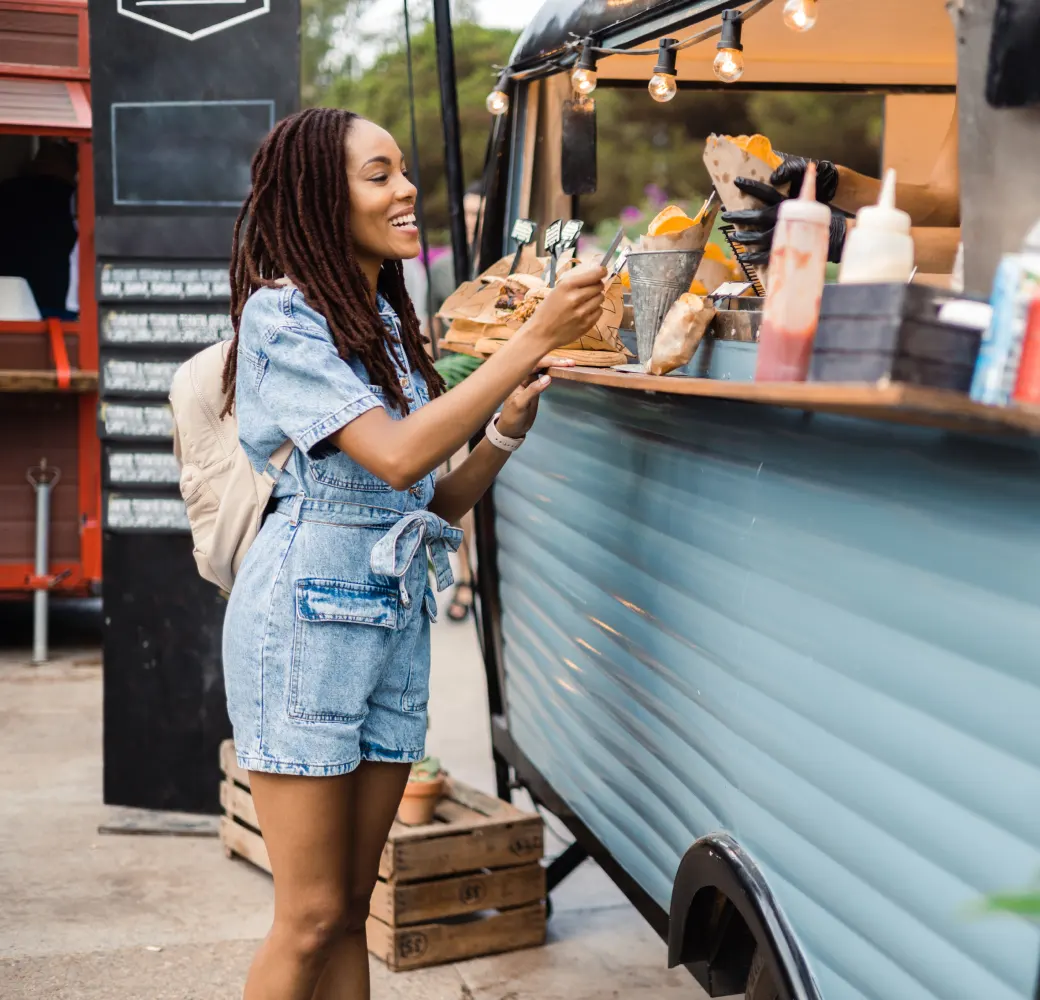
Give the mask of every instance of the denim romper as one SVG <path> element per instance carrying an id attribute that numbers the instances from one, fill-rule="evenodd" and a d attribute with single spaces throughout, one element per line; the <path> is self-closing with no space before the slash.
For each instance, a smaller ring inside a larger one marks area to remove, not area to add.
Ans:
<path id="1" fill-rule="evenodd" d="M 349 773 L 363 760 L 413 763 L 424 755 L 430 662 L 430 624 L 437 610 L 428 579 L 427 551 L 441 590 L 453 582 L 447 552 L 458 548 L 462 533 L 426 509 L 435 492 L 432 474 L 405 491 L 395 491 L 325 439 L 368 410 L 385 405 L 383 389 L 370 385 L 363 365 L 339 358 L 324 318 L 307 305 L 297 289 L 258 289 L 247 302 L 240 325 L 236 407 L 241 442 L 255 469 L 261 470 L 287 436 L 296 446 L 275 486 L 271 511 L 243 562 L 230 595 L 223 632 L 223 658 L 227 696 L 239 765 L 250 770 L 319 776 Z M 400 380 L 412 411 L 430 401 L 422 375 L 410 371 L 400 339 L 400 321 L 382 296 L 378 306 L 396 357 Z"/>

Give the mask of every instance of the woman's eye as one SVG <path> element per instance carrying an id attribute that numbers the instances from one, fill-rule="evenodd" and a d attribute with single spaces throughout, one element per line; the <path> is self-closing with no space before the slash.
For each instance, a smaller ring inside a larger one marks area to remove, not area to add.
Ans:
<path id="1" fill-rule="evenodd" d="M 387 175 L 384 174 L 375 175 L 369 178 L 371 182 L 381 183 L 387 181 L 388 179 Z"/>

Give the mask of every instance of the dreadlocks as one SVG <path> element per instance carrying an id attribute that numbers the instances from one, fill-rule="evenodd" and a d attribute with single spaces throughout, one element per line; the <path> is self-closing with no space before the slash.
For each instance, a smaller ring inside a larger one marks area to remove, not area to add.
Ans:
<path id="1" fill-rule="evenodd" d="M 339 109 L 307 109 L 278 123 L 257 151 L 251 167 L 252 188 L 235 222 L 230 273 L 232 323 L 235 333 L 224 371 L 225 415 L 233 408 L 237 365 L 238 335 L 243 309 L 249 296 L 258 288 L 276 286 L 280 278 L 288 278 L 301 292 L 307 302 L 325 317 L 340 357 L 356 356 L 399 413 L 407 413 L 407 400 L 400 384 L 387 331 L 372 300 L 372 289 L 354 257 L 346 163 L 346 140 L 357 114 Z M 412 368 L 422 374 L 433 396 L 443 391 L 443 383 L 425 350 L 419 321 L 405 287 L 401 261 L 385 261 L 381 269 L 378 288 L 400 318 L 404 352 Z"/>

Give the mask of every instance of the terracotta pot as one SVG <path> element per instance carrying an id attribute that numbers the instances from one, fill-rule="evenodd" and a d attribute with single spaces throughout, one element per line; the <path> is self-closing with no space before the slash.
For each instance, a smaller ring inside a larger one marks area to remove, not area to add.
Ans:
<path id="1" fill-rule="evenodd" d="M 445 777 L 441 775 L 431 780 L 408 782 L 397 815 L 398 820 L 405 825 L 414 826 L 426 825 L 432 821 L 436 807 L 444 792 L 445 784 Z"/>

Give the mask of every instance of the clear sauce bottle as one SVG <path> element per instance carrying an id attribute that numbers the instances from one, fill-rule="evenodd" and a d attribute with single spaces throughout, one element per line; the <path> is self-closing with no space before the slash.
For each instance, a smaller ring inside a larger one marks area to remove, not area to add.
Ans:
<path id="1" fill-rule="evenodd" d="M 816 166 L 811 162 L 806 171 L 799 198 L 786 201 L 780 206 L 768 271 L 768 285 L 760 334 L 755 377 L 756 381 L 805 381 L 810 368 L 813 344 L 818 323 L 828 255 L 831 214 L 829 207 L 815 200 Z"/>

